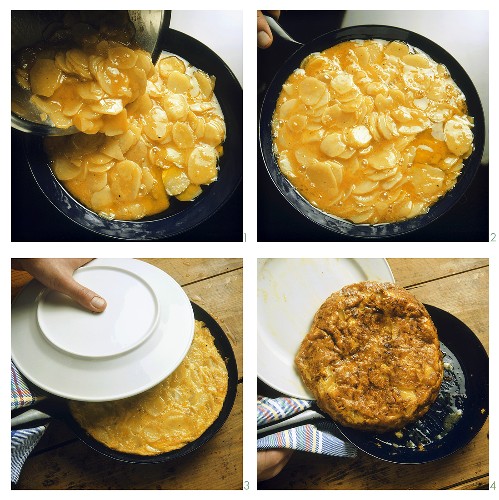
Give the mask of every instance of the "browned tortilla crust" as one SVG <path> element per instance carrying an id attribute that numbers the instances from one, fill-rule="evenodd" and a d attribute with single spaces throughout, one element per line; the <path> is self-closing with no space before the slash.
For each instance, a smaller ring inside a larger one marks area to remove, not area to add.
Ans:
<path id="1" fill-rule="evenodd" d="M 425 307 L 412 295 L 404 289 L 390 283 L 363 282 L 347 286 L 331 295 L 322 305 L 315 315 L 311 329 L 302 342 L 296 357 L 296 364 L 305 384 L 313 393 L 319 406 L 340 424 L 357 429 L 378 432 L 399 429 L 423 416 L 437 397 L 443 376 L 443 361 L 436 329 Z"/>

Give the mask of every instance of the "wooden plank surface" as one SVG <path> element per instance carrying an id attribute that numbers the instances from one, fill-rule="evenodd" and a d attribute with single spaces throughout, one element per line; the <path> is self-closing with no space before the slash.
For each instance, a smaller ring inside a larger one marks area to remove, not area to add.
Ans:
<path id="1" fill-rule="evenodd" d="M 24 466 L 20 480 L 14 489 L 242 489 L 242 390 L 242 356 L 243 348 L 242 325 L 242 259 L 142 259 L 165 271 L 181 284 L 191 300 L 199 305 L 217 320 L 231 342 L 238 367 L 238 391 L 232 412 L 220 431 L 205 445 L 183 458 L 161 464 L 147 465 L 126 464 L 100 455 L 78 440 L 64 422 L 53 420 L 45 434 Z M 11 289 L 13 298 L 32 277 L 20 271 L 12 271 Z"/>
<path id="2" fill-rule="evenodd" d="M 456 453 L 437 461 L 418 465 L 402 465 L 385 462 L 369 456 L 361 451 L 355 459 L 331 457 L 296 451 L 283 471 L 273 479 L 259 483 L 259 489 L 346 489 L 357 490 L 398 489 L 487 489 L 489 480 L 489 446 L 487 421 L 477 436 L 467 445 Z M 407 288 L 422 301 L 450 312 L 470 327 L 488 351 L 488 259 L 388 259 L 397 283 Z"/>

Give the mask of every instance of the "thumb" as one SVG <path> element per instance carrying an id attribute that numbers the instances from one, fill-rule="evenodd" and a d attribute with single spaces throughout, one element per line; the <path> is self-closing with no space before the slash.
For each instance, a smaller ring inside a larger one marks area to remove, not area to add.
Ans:
<path id="1" fill-rule="evenodd" d="M 258 47 L 263 49 L 268 47 L 272 44 L 273 38 L 272 32 L 263 13 L 259 10 L 257 13 L 257 43 Z"/>
<path id="2" fill-rule="evenodd" d="M 85 308 L 93 312 L 100 312 L 104 311 L 107 305 L 106 301 L 96 293 L 80 284 L 73 279 L 70 279 L 65 285 L 64 289 L 59 289 L 59 291 L 67 295 Z"/>

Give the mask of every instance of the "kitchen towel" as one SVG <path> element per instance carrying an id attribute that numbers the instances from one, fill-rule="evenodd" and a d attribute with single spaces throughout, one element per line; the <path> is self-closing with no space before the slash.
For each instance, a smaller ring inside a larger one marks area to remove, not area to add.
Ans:
<path id="1" fill-rule="evenodd" d="M 267 450 L 279 448 L 286 448 L 333 456 L 350 457 L 355 457 L 357 453 L 354 445 L 341 439 L 336 436 L 337 431 L 334 422 L 325 420 L 321 421 L 304 424 L 257 439 L 257 450 Z M 259 396 L 257 402 L 257 423 L 258 427 L 265 424 L 274 423 L 309 409 L 312 405 L 311 401 L 287 397 L 269 398 Z"/>

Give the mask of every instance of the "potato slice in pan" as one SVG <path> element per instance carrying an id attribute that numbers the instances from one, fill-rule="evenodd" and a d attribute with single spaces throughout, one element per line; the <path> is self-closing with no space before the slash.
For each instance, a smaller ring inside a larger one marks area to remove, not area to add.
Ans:
<path id="1" fill-rule="evenodd" d="M 338 189 L 336 178 L 332 170 L 328 164 L 324 162 L 315 162 L 307 167 L 306 171 L 309 179 L 319 189 L 330 196 L 336 196 Z"/>
<path id="2" fill-rule="evenodd" d="M 100 191 L 107 186 L 107 172 L 101 172 L 103 173 L 95 172 L 88 172 L 86 180 L 86 185 L 90 191 L 95 192 Z"/>
<path id="3" fill-rule="evenodd" d="M 303 80 L 302 80 L 298 86 L 299 97 L 305 105 L 312 105 L 317 104 L 323 95 L 326 90 L 326 85 L 319 80 L 313 77 L 307 77 Z"/>
<path id="4" fill-rule="evenodd" d="M 181 73 L 186 73 L 186 68 L 184 62 L 176 56 L 167 56 L 169 57 L 162 58 L 159 62 L 158 66 L 160 75 L 162 78 L 167 79 L 170 73 L 174 71 Z"/>
<path id="5" fill-rule="evenodd" d="M 185 74 L 175 70 L 171 72 L 168 76 L 167 85 L 168 90 L 174 93 L 178 94 L 182 94 L 186 93 L 191 89 L 192 85 L 190 78 Z"/>
<path id="6" fill-rule="evenodd" d="M 136 199 L 141 183 L 142 171 L 138 164 L 130 160 L 124 160 L 117 163 L 108 173 L 108 177 L 111 190 L 114 197 L 122 201 L 133 201 Z"/>
<path id="7" fill-rule="evenodd" d="M 138 54 L 135 51 L 124 46 L 116 46 L 118 47 L 113 47 L 108 50 L 108 57 L 112 64 L 116 66 L 120 69 L 129 69 L 135 66 L 138 58 Z"/>
<path id="8" fill-rule="evenodd" d="M 213 147 L 206 145 L 202 145 L 194 148 L 189 157 L 188 162 L 188 175 L 192 183 L 200 185 L 203 184 L 209 184 L 215 181 L 218 175 L 217 164 L 218 155 Z"/>
<path id="9" fill-rule="evenodd" d="M 76 166 L 65 158 L 59 158 L 54 161 L 53 167 L 55 176 L 62 181 L 70 180 L 78 176 L 80 172 L 80 167 Z"/>
<path id="10" fill-rule="evenodd" d="M 325 136 L 320 145 L 320 150 L 327 156 L 331 157 L 335 157 L 340 155 L 346 150 L 346 146 L 343 140 L 342 134 L 335 132 Z"/>
<path id="11" fill-rule="evenodd" d="M 194 133 L 188 124 L 184 122 L 176 122 L 172 128 L 172 137 L 174 142 L 179 148 L 183 149 L 190 148 L 194 147 L 195 141 L 195 137 Z"/>
<path id="12" fill-rule="evenodd" d="M 172 166 L 162 171 L 162 178 L 166 193 L 171 196 L 178 195 L 187 189 L 190 183 L 189 178 L 183 169 L 175 166 Z"/>
<path id="13" fill-rule="evenodd" d="M 444 128 L 445 142 L 450 151 L 457 156 L 463 156 L 470 150 L 473 140 L 473 134 L 471 131 L 470 127 L 462 122 L 455 119 L 451 119 L 445 124 Z"/>
<path id="14" fill-rule="evenodd" d="M 93 193 L 91 197 L 91 205 L 93 209 L 98 211 L 104 209 L 108 207 L 112 204 L 113 200 L 113 195 L 109 186 L 106 186 L 101 190 Z"/>
<path id="15" fill-rule="evenodd" d="M 180 201 L 192 201 L 196 198 L 202 193 L 202 189 L 201 186 L 194 184 L 191 183 L 183 192 L 176 196 L 176 198 Z"/>
<path id="16" fill-rule="evenodd" d="M 210 76 L 201 70 L 198 70 L 193 73 L 194 78 L 196 79 L 200 89 L 202 93 L 206 99 L 210 99 L 212 97 L 215 84 L 215 78 Z"/>
<path id="17" fill-rule="evenodd" d="M 44 97 L 51 97 L 55 91 L 62 84 L 62 71 L 58 68 L 56 66 L 53 60 L 47 59 L 38 59 L 30 70 L 30 83 L 32 92 L 36 95 L 40 95 Z"/>

